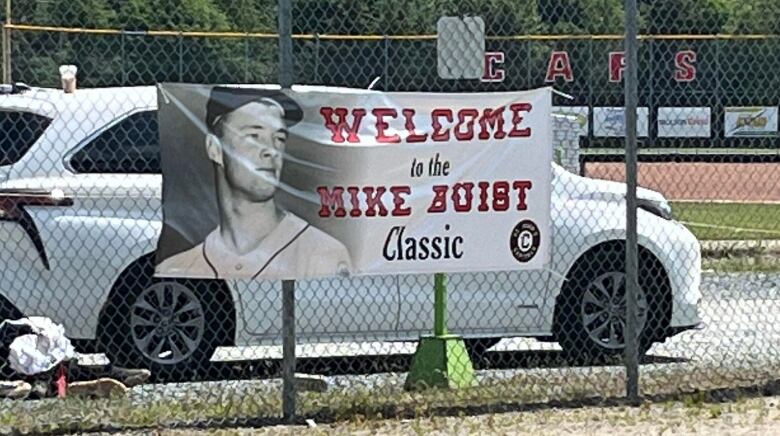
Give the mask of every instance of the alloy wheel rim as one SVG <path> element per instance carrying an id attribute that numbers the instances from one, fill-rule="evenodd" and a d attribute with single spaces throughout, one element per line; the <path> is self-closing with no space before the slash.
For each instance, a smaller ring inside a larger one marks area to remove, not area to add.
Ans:
<path id="1" fill-rule="evenodd" d="M 604 348 L 615 350 L 625 348 L 625 332 L 627 328 L 626 287 L 626 275 L 622 272 L 609 272 L 596 277 L 589 285 L 583 295 L 581 302 L 581 321 L 591 341 Z M 637 302 L 637 338 L 641 333 L 647 321 L 648 303 L 644 292 L 640 285 L 638 289 Z"/>
<path id="2" fill-rule="evenodd" d="M 131 307 L 131 327 L 134 344 L 144 357 L 159 364 L 172 365 L 188 359 L 198 348 L 202 340 L 205 327 L 205 317 L 201 303 L 194 293 L 184 285 L 174 282 L 161 282 L 146 288 L 138 297 Z"/>

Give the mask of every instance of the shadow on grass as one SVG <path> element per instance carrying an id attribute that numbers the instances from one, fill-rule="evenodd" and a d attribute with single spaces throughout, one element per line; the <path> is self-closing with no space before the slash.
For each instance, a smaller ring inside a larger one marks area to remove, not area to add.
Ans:
<path id="1" fill-rule="evenodd" d="M 412 354 L 388 354 L 382 355 L 345 356 L 310 358 L 298 358 L 296 362 L 296 372 L 326 376 L 341 376 L 407 372 L 411 364 Z M 618 357 L 592 360 L 568 357 L 560 351 L 519 350 L 521 351 L 490 351 L 474 358 L 472 362 L 475 370 L 510 369 L 559 368 L 605 366 L 622 366 L 622 360 Z M 211 362 L 199 374 L 187 381 L 209 381 L 275 378 L 281 373 L 281 361 L 276 359 Z M 648 355 L 643 358 L 642 364 L 661 364 L 686 362 L 686 359 L 656 355 Z"/>

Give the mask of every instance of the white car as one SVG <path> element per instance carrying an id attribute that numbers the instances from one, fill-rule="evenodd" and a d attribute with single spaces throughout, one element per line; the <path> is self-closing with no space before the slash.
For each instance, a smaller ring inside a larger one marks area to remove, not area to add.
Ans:
<path id="1" fill-rule="evenodd" d="M 161 228 L 161 196 L 156 90 L 152 87 L 81 89 L 70 95 L 54 89 L 15 89 L 0 96 L 0 242 L 0 308 L 3 318 L 43 314 L 62 324 L 79 347 L 105 352 L 115 364 L 151 367 L 160 372 L 189 368 L 207 360 L 216 347 L 279 343 L 281 325 L 281 284 L 276 282 L 210 281 L 159 279 L 153 277 L 153 255 Z M 472 351 L 483 350 L 505 337 L 521 336 L 559 342 L 566 352 L 589 356 L 618 353 L 624 346 L 625 305 L 624 292 L 625 185 L 617 183 L 583 178 L 554 165 L 552 200 L 553 243 L 551 259 L 545 270 L 466 273 L 448 275 L 448 319 L 450 331 L 463 335 Z M 301 342 L 414 341 L 432 328 L 433 275 L 408 275 L 299 281 L 296 288 L 297 330 Z M 700 244 L 685 227 L 671 219 L 669 205 L 659 193 L 641 189 L 638 216 L 641 296 L 639 302 L 643 352 L 653 343 L 700 324 L 697 308 L 700 298 Z"/>

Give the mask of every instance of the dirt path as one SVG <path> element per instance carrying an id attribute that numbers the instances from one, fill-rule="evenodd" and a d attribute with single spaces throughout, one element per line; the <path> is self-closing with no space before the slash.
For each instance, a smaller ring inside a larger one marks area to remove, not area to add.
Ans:
<path id="1" fill-rule="evenodd" d="M 639 185 L 663 193 L 669 200 L 699 200 L 706 201 L 713 200 L 743 202 L 780 202 L 780 163 L 639 163 Z M 586 163 L 585 174 L 589 177 L 618 181 L 624 181 L 624 163 Z"/>

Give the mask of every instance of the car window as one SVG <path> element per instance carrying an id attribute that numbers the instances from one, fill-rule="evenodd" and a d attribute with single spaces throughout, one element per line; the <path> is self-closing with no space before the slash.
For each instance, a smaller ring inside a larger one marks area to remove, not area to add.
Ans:
<path id="1" fill-rule="evenodd" d="M 17 111 L 0 111 L 0 166 L 12 165 L 21 159 L 24 155 L 41 136 L 49 125 L 52 120 L 47 117 L 29 112 Z"/>
<path id="2" fill-rule="evenodd" d="M 160 158 L 159 131 L 156 111 L 146 111 L 133 114 L 103 132 L 83 147 L 73 155 L 70 161 L 71 168 L 75 171 L 81 173 L 160 173 Z"/>

